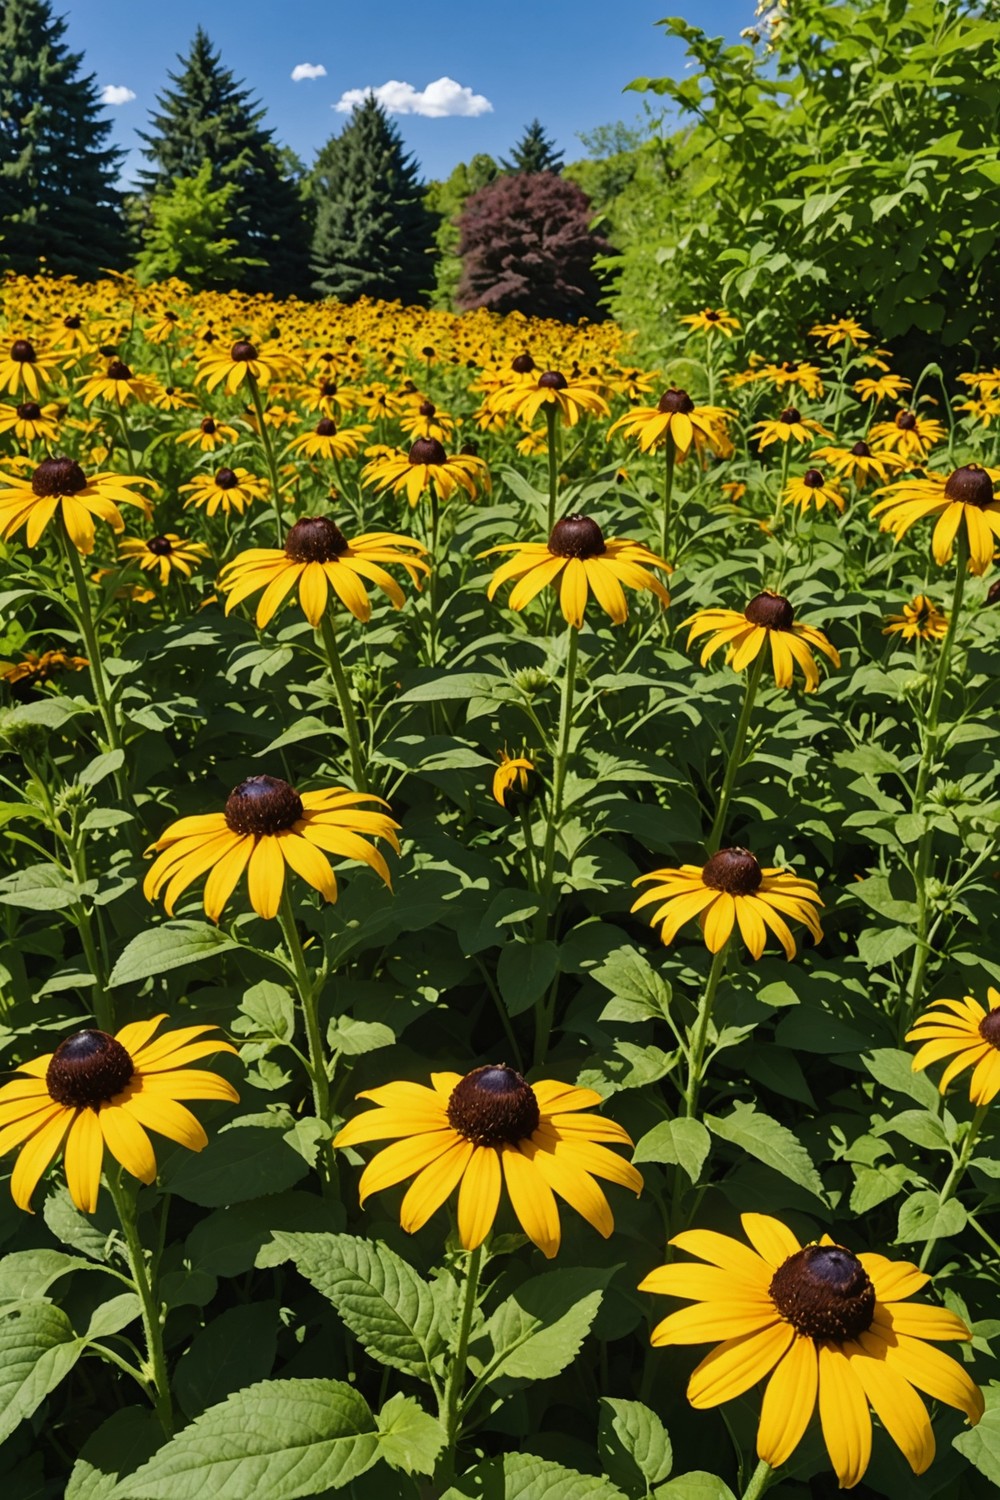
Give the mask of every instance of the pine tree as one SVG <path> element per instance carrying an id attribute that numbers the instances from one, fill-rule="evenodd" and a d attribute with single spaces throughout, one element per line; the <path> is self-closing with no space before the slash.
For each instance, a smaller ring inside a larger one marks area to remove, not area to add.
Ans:
<path id="1" fill-rule="evenodd" d="M 563 153 L 556 151 L 554 139 L 546 135 L 540 121 L 536 118 L 526 128 L 520 140 L 513 149 L 511 160 L 502 159 L 501 164 L 507 173 L 547 173 L 560 174 L 563 162 Z"/>
<path id="2" fill-rule="evenodd" d="M 401 300 L 405 303 L 424 302 L 435 275 L 432 260 L 434 221 L 425 204 L 414 159 L 404 151 L 401 135 L 372 94 L 356 108 L 342 132 L 328 141 L 319 154 L 311 178 L 316 211 L 316 225 L 312 249 L 315 289 L 347 303 L 364 296 Z"/>
<path id="3" fill-rule="evenodd" d="M 106 144 L 112 125 L 103 117 L 95 76 L 81 74 L 82 54 L 71 52 L 64 41 L 66 22 L 52 15 L 48 0 L 0 0 L 0 267 L 22 272 L 34 272 L 42 258 L 51 272 L 89 277 L 122 264 L 125 240 L 120 197 L 115 186 L 122 153 Z"/>
<path id="4" fill-rule="evenodd" d="M 283 172 L 283 155 L 262 123 L 265 113 L 246 87 L 222 66 L 220 55 L 200 26 L 178 73 L 169 74 L 173 86 L 157 98 L 159 112 L 151 114 L 151 131 L 138 133 L 146 143 L 144 154 L 151 166 L 139 175 L 147 196 L 171 192 L 175 179 L 195 179 L 204 161 L 211 163 L 210 189 L 217 191 L 232 183 L 237 189 L 230 203 L 231 219 L 225 231 L 236 243 L 236 255 L 260 264 L 240 280 L 249 289 L 284 295 L 305 290 L 308 284 L 307 236 L 303 199 L 297 184 Z"/>

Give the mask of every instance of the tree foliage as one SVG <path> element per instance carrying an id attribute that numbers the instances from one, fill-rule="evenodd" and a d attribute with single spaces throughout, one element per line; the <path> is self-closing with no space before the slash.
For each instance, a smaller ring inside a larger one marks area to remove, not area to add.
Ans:
<path id="1" fill-rule="evenodd" d="M 436 263 L 435 282 L 432 305 L 449 309 L 454 307 L 461 274 L 461 261 L 458 251 L 460 236 L 458 220 L 468 197 L 497 178 L 500 169 L 493 157 L 479 152 L 467 163 L 459 163 L 446 180 L 430 182 L 425 199 L 428 209 L 439 220 L 435 235 Z"/>
<path id="2" fill-rule="evenodd" d="M 176 177 L 171 190 L 154 196 L 149 205 L 151 226 L 136 265 L 137 278 L 143 283 L 178 276 L 197 290 L 238 283 L 248 267 L 255 264 L 236 254 L 237 241 L 225 233 L 232 221 L 231 200 L 238 191 L 236 184 L 229 183 L 215 190 L 211 189 L 211 164 L 204 160 L 195 177 Z"/>
<path id="3" fill-rule="evenodd" d="M 402 300 L 406 303 L 425 302 L 433 279 L 432 253 L 434 222 L 424 202 L 424 192 L 413 157 L 405 152 L 400 134 L 376 99 L 370 94 L 353 112 L 343 131 L 329 140 L 318 155 L 309 183 L 317 217 L 312 252 L 315 290 L 349 303 L 363 296 Z"/>
<path id="4" fill-rule="evenodd" d="M 254 265 L 244 279 L 248 288 L 282 295 L 304 290 L 308 282 L 307 245 L 308 239 L 303 200 L 297 184 L 285 169 L 288 162 L 263 124 L 264 112 L 247 88 L 226 69 L 206 33 L 199 26 L 186 57 L 179 57 L 181 72 L 168 74 L 173 85 L 158 98 L 159 111 L 151 116 L 152 130 L 139 133 L 146 144 L 144 153 L 151 166 L 139 175 L 148 196 L 172 192 L 175 179 L 195 180 L 204 162 L 210 164 L 210 186 L 215 192 L 230 184 L 236 189 L 227 201 L 230 215 L 226 234 L 233 239 L 241 266 Z"/>
<path id="5" fill-rule="evenodd" d="M 595 257 L 609 252 L 608 243 L 591 229 L 592 208 L 584 192 L 574 183 L 547 172 L 504 176 L 470 196 L 459 219 L 462 272 L 457 299 L 459 308 L 485 307 L 500 313 L 515 311 L 569 321 L 598 316 L 601 287 L 594 270 Z"/>
<path id="6" fill-rule="evenodd" d="M 799 0 L 764 19 L 760 33 L 732 47 L 679 19 L 662 22 L 668 34 L 685 42 L 691 65 L 682 78 L 638 79 L 630 87 L 668 100 L 693 122 L 658 153 L 653 152 L 625 195 L 616 312 L 648 327 L 665 313 L 732 300 L 751 313 L 763 338 L 785 341 L 814 316 L 853 311 L 891 337 L 923 332 L 946 345 L 969 339 L 995 322 L 1000 300 L 997 224 L 1000 201 L 1000 27 L 994 7 L 953 0 Z"/>
<path id="7" fill-rule="evenodd" d="M 524 133 L 512 151 L 510 160 L 502 159 L 503 170 L 510 173 L 532 174 L 545 172 L 557 174 L 562 170 L 563 153 L 556 150 L 554 139 L 546 134 L 540 121 L 536 117 L 525 129 Z"/>
<path id="8" fill-rule="evenodd" d="M 66 26 L 45 0 L 0 0 L 0 266 L 18 271 L 34 271 L 42 259 L 53 273 L 90 277 L 121 264 L 124 244 L 120 197 L 115 187 L 121 153 L 106 143 L 112 127 L 102 115 L 95 77 L 81 73 L 82 55 L 71 52 L 64 41 Z"/>

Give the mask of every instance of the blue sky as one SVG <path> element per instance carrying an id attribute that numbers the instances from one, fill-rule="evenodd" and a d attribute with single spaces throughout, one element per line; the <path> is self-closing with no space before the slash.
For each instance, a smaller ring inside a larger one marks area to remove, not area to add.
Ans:
<path id="1" fill-rule="evenodd" d="M 357 0 L 116 0 L 57 0 L 55 8 L 68 19 L 68 39 L 102 86 L 133 93 L 135 98 L 109 108 L 117 144 L 132 150 L 178 53 L 186 51 L 197 24 L 203 24 L 228 66 L 257 93 L 278 141 L 291 146 L 309 164 L 317 150 L 349 117 L 334 107 L 350 90 L 381 87 L 392 79 L 411 86 L 393 96 L 412 110 L 463 108 L 466 114 L 397 113 L 394 117 L 427 178 L 441 176 L 478 151 L 507 155 L 526 123 L 536 115 L 571 160 L 584 153 L 575 134 L 618 119 L 633 123 L 642 110 L 640 96 L 621 92 L 631 78 L 682 70 L 683 50 L 654 23 L 664 15 L 681 12 L 714 34 L 735 35 L 752 20 L 753 0 L 581 0 L 542 0 L 502 0 L 486 5 L 470 0 L 390 0 L 363 5 Z M 292 82 L 291 72 L 302 63 L 325 68 L 325 76 Z M 439 86 L 427 94 L 428 86 L 446 78 L 459 87 Z"/>

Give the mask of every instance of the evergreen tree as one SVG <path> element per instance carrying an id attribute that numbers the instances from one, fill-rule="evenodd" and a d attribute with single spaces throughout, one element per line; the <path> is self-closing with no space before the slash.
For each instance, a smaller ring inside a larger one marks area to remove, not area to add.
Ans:
<path id="1" fill-rule="evenodd" d="M 513 149 L 511 161 L 500 159 L 504 170 L 509 173 L 546 173 L 559 174 L 563 163 L 563 153 L 556 151 L 554 139 L 546 135 L 540 121 L 536 118 L 526 128 L 520 140 Z"/>
<path id="2" fill-rule="evenodd" d="M 122 153 L 106 144 L 112 125 L 103 117 L 95 76 L 81 74 L 82 55 L 70 51 L 64 41 L 66 22 L 53 16 L 47 0 L 0 0 L 0 267 L 22 272 L 34 271 L 43 256 L 49 271 L 89 278 L 123 263 L 124 238 L 120 196 L 114 187 Z"/>
<path id="3" fill-rule="evenodd" d="M 242 281 L 247 265 L 237 253 L 236 241 L 226 237 L 225 231 L 231 219 L 230 202 L 238 188 L 232 182 L 217 190 L 210 189 L 211 164 L 206 160 L 193 178 L 176 178 L 170 193 L 155 194 L 149 203 L 150 226 L 135 268 L 137 277 L 143 284 L 173 277 L 181 277 L 197 290 L 207 287 L 230 287 Z"/>
<path id="4" fill-rule="evenodd" d="M 199 26 L 186 59 L 180 56 L 181 72 L 168 74 L 173 85 L 157 98 L 159 112 L 151 115 L 151 131 L 139 133 L 146 145 L 143 153 L 152 166 L 139 175 L 148 196 L 171 192 L 176 179 L 195 179 L 204 161 L 211 163 L 211 190 L 235 185 L 226 232 L 235 242 L 237 256 L 259 264 L 249 270 L 244 282 L 248 289 L 281 295 L 304 290 L 308 283 L 307 231 L 303 199 L 297 184 L 283 171 L 284 156 L 263 124 L 264 112 L 249 90 L 226 69 L 204 30 Z"/>
<path id="5" fill-rule="evenodd" d="M 427 208 L 413 157 L 405 153 L 400 133 L 371 94 L 355 110 L 342 132 L 328 141 L 319 154 L 311 178 L 316 211 L 316 226 L 312 250 L 315 289 L 342 301 L 352 302 L 363 296 L 401 300 L 405 303 L 425 302 L 435 274 L 431 257 L 435 221 Z"/>

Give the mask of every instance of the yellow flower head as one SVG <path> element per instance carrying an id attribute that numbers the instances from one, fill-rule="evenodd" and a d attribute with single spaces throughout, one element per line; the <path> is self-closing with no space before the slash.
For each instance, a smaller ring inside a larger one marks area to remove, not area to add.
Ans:
<path id="1" fill-rule="evenodd" d="M 833 434 L 816 420 L 802 416 L 796 407 L 787 407 L 782 411 L 777 419 L 760 421 L 754 424 L 752 430 L 757 436 L 757 445 L 762 452 L 769 446 L 777 442 L 784 443 L 795 442 L 801 444 L 809 443 L 814 435 L 832 438 Z"/>
<path id="2" fill-rule="evenodd" d="M 363 835 L 383 839 L 398 853 L 397 824 L 383 813 L 359 808 L 362 803 L 386 804 L 378 797 L 338 788 L 299 793 L 282 779 L 257 774 L 240 783 L 229 796 L 224 812 L 182 818 L 170 825 L 150 849 L 158 855 L 146 875 L 143 890 L 148 901 L 155 901 L 162 893 L 167 914 L 173 915 L 175 902 L 192 883 L 207 872 L 203 903 L 207 917 L 216 923 L 240 878 L 247 871 L 250 903 L 260 917 L 274 918 L 283 897 L 286 864 L 330 903 L 337 901 L 336 879 L 326 853 L 367 863 L 389 887 L 392 881 L 384 857 Z"/>
<path id="3" fill-rule="evenodd" d="M 827 348 L 833 348 L 849 339 L 853 344 L 864 344 L 873 337 L 854 318 L 844 317 L 828 323 L 818 323 L 809 329 L 810 336 L 824 341 Z"/>
<path id="4" fill-rule="evenodd" d="M 556 1193 L 575 1209 L 606 1239 L 614 1228 L 611 1209 L 595 1178 L 613 1182 L 638 1194 L 644 1186 L 639 1172 L 602 1143 L 633 1144 L 624 1130 L 610 1119 L 582 1113 L 604 1102 L 596 1092 L 549 1080 L 531 1085 L 506 1064 L 476 1068 L 468 1074 L 432 1073 L 430 1087 L 408 1082 L 393 1083 L 359 1094 L 379 1106 L 350 1120 L 333 1142 L 336 1149 L 384 1139 L 395 1142 L 378 1152 L 363 1172 L 359 1187 L 362 1205 L 367 1197 L 414 1177 L 401 1204 L 400 1223 L 405 1232 L 419 1231 L 458 1187 L 458 1231 L 463 1248 L 473 1250 L 483 1242 L 495 1222 L 503 1186 L 524 1232 L 548 1259 L 559 1251 L 561 1230 Z"/>
<path id="5" fill-rule="evenodd" d="M 539 412 L 549 407 L 557 410 L 565 426 L 576 426 L 582 415 L 607 416 L 611 413 L 607 403 L 591 381 L 570 380 L 558 370 L 548 370 L 540 374 L 534 384 L 520 380 L 515 383 L 505 385 L 489 396 L 486 402 L 487 407 L 506 416 L 513 416 L 525 426 L 532 426 Z"/>
<path id="6" fill-rule="evenodd" d="M 770 591 L 764 591 L 750 600 L 744 611 L 714 608 L 699 611 L 683 624 L 689 627 L 688 646 L 699 636 L 709 636 L 701 651 L 700 662 L 704 667 L 719 648 L 726 647 L 728 664 L 736 671 L 745 671 L 769 643 L 776 686 L 782 688 L 792 687 L 795 664 L 803 671 L 806 691 L 816 691 L 820 678 L 813 650 L 821 651 L 837 668 L 840 664 L 839 654 L 819 628 L 796 622 L 791 601 Z"/>
<path id="7" fill-rule="evenodd" d="M 400 429 L 411 439 L 422 438 L 433 438 L 442 443 L 449 442 L 455 430 L 456 422 L 446 413 L 438 410 L 435 403 L 421 398 L 413 411 L 400 417 L 399 422 Z"/>
<path id="8" fill-rule="evenodd" d="M 410 506 L 414 509 L 422 496 L 433 484 L 440 499 L 445 500 L 461 488 L 472 500 L 476 498 L 477 486 L 489 492 L 490 482 L 488 470 L 482 459 L 470 454 L 460 454 L 449 458 L 440 442 L 434 438 L 417 438 L 406 455 L 394 452 L 373 457 L 362 470 L 362 481 L 381 491 L 389 489 L 395 494 L 405 493 Z"/>
<path id="9" fill-rule="evenodd" d="M 180 493 L 188 493 L 189 497 L 184 503 L 185 510 L 192 506 L 205 508 L 208 515 L 213 517 L 220 508 L 225 516 L 234 511 L 241 515 L 253 501 L 267 499 L 268 489 L 266 481 L 251 474 L 244 468 L 223 466 L 213 474 L 199 474 L 189 483 L 179 487 Z"/>
<path id="10" fill-rule="evenodd" d="M 933 447 L 947 436 L 947 428 L 937 419 L 922 417 L 912 410 L 905 409 L 898 412 L 892 421 L 874 423 L 868 435 L 873 445 L 883 447 L 909 460 L 922 460 Z"/>
<path id="11" fill-rule="evenodd" d="M 201 542 L 184 540 L 177 533 L 164 533 L 151 538 L 125 537 L 119 543 L 119 555 L 124 559 L 135 562 L 145 571 L 158 571 L 160 584 L 165 587 L 172 571 L 177 571 L 184 577 L 190 577 L 192 572 L 209 554 L 209 547 Z"/>
<path id="12" fill-rule="evenodd" d="M 652 1271 L 639 1289 L 692 1303 L 668 1316 L 653 1329 L 650 1342 L 659 1347 L 714 1342 L 717 1346 L 696 1366 L 687 1386 L 687 1398 L 696 1409 L 710 1409 L 766 1381 L 757 1438 L 757 1455 L 775 1469 L 790 1460 L 818 1407 L 825 1445 L 842 1489 L 860 1483 L 869 1464 L 872 1443 L 871 1406 L 916 1475 L 925 1472 L 936 1454 L 933 1429 L 919 1391 L 960 1410 L 973 1425 L 983 1416 L 984 1398 L 961 1364 L 932 1346 L 940 1341 L 970 1341 L 971 1332 L 956 1314 L 936 1306 L 907 1301 L 931 1279 L 911 1264 L 864 1252 L 856 1254 L 827 1237 L 803 1247 L 781 1220 L 751 1212 L 740 1219 L 750 1245 L 717 1231 L 690 1229 L 675 1236 L 669 1243 L 705 1263 L 677 1262 Z"/>
<path id="13" fill-rule="evenodd" d="M 115 1037 L 94 1029 L 80 1031 L 64 1040 L 55 1051 L 18 1067 L 20 1077 L 0 1088 L 0 1154 L 21 1147 L 10 1182 L 16 1206 L 31 1213 L 30 1200 L 42 1174 L 63 1147 L 66 1181 L 73 1201 L 82 1212 L 91 1213 L 96 1209 L 105 1149 L 132 1175 L 148 1185 L 155 1180 L 158 1165 L 146 1130 L 152 1130 L 196 1152 L 208 1144 L 204 1128 L 180 1100 L 207 1099 L 238 1102 L 238 1096 L 230 1084 L 217 1074 L 184 1066 L 209 1054 L 237 1050 L 221 1038 L 205 1039 L 213 1025 L 190 1026 L 154 1037 L 166 1015 L 122 1027 Z"/>
<path id="14" fill-rule="evenodd" d="M 371 603 L 364 583 L 373 581 L 399 610 L 405 600 L 399 584 L 385 569 L 385 564 L 402 566 L 419 590 L 422 575 L 429 572 L 423 545 L 408 537 L 387 532 L 367 533 L 349 542 L 334 522 L 325 517 L 302 518 L 290 528 L 283 549 L 252 549 L 239 555 L 224 567 L 219 579 L 220 590 L 229 594 L 226 613 L 252 594 L 264 590 L 256 612 L 256 624 L 263 629 L 297 583 L 300 607 L 311 625 L 318 626 L 328 608 L 330 591 L 363 623 L 371 617 Z"/>
<path id="15" fill-rule="evenodd" d="M 657 870 L 637 878 L 632 884 L 655 883 L 637 899 L 630 910 L 636 911 L 652 903 L 662 903 L 650 918 L 652 926 L 661 925 L 661 941 L 668 946 L 685 923 L 697 917 L 708 951 L 719 953 L 737 925 L 749 951 L 756 960 L 762 955 L 769 928 L 779 940 L 788 959 L 794 958 L 796 947 L 786 916 L 803 923 L 817 943 L 823 935 L 813 905 L 822 907 L 816 883 L 776 867 L 763 868 L 751 852 L 739 847 L 720 850 L 702 867 L 691 865 Z"/>
<path id="16" fill-rule="evenodd" d="M 898 541 L 919 520 L 938 517 L 932 536 L 932 552 L 936 563 L 942 567 L 950 560 L 959 528 L 964 527 L 968 543 L 971 571 L 977 575 L 984 574 L 991 565 L 1000 532 L 1000 501 L 994 495 L 994 480 L 999 472 L 968 463 L 949 474 L 929 473 L 923 478 L 905 479 L 875 493 L 884 497 L 873 507 L 871 515 L 880 517 L 880 530 L 890 531 Z"/>
<path id="17" fill-rule="evenodd" d="M 1000 1091 L 1000 993 L 992 985 L 987 991 L 990 1009 L 985 1009 L 972 995 L 960 1000 L 938 999 L 918 1018 L 905 1040 L 922 1043 L 913 1060 L 913 1071 L 918 1071 L 947 1058 L 951 1059 L 940 1077 L 939 1089 L 942 1094 L 960 1073 L 969 1067 L 973 1070 L 969 1085 L 971 1103 L 979 1108 L 989 1104 Z"/>
<path id="18" fill-rule="evenodd" d="M 699 457 L 706 447 L 721 458 L 731 456 L 733 447 L 725 428 L 730 414 L 726 409 L 713 406 L 697 407 L 686 391 L 671 387 L 662 395 L 656 407 L 636 408 L 616 420 L 608 430 L 607 438 L 620 431 L 637 440 L 641 451 L 651 452 L 665 445 L 670 438 L 673 442 L 678 461 L 682 461 L 693 445 Z"/>
<path id="19" fill-rule="evenodd" d="M 514 812 L 529 802 L 534 794 L 538 779 L 533 762 L 524 756 L 512 757 L 505 750 L 499 753 L 500 763 L 493 776 L 492 793 L 496 802 L 507 811 Z"/>
<path id="20" fill-rule="evenodd" d="M 884 373 L 878 378 L 864 377 L 854 382 L 854 390 L 860 399 L 879 402 L 885 399 L 897 400 L 912 389 L 912 383 L 898 374 Z"/>
<path id="21" fill-rule="evenodd" d="M 275 346 L 259 347 L 247 340 L 241 339 L 233 343 L 229 353 L 210 352 L 199 360 L 196 381 L 205 383 L 207 390 L 211 391 L 224 381 L 226 394 L 232 395 L 249 376 L 259 385 L 265 384 L 276 375 L 302 374 L 296 361 Z"/>
<path id="22" fill-rule="evenodd" d="M 509 607 L 520 612 L 547 584 L 558 585 L 563 615 L 569 625 L 580 629 L 590 592 L 615 625 L 623 623 L 629 612 L 623 584 L 640 591 L 652 591 L 665 607 L 669 606 L 669 594 L 650 569 L 655 567 L 670 573 L 670 564 L 650 551 L 643 543 L 604 537 L 600 527 L 590 517 L 575 515 L 558 520 L 547 543 L 508 543 L 486 550 L 481 557 L 510 550 L 516 555 L 496 569 L 486 590 L 491 601 L 502 584 L 517 579 L 508 600 Z"/>
<path id="23" fill-rule="evenodd" d="M 117 359 L 111 359 L 104 375 L 85 378 L 80 382 L 79 394 L 88 409 L 98 398 L 123 407 L 129 400 L 134 399 L 141 403 L 149 403 L 156 393 L 157 385 L 146 379 L 135 376 L 128 365 Z"/>
<path id="24" fill-rule="evenodd" d="M 849 479 L 860 489 L 874 480 L 885 485 L 891 477 L 907 467 L 907 461 L 899 455 L 888 450 L 874 451 L 863 439 L 848 448 L 827 446 L 816 449 L 811 457 L 830 466 L 838 477 Z"/>
<path id="25" fill-rule="evenodd" d="M 178 434 L 176 438 L 177 443 L 200 447 L 202 452 L 214 452 L 218 447 L 237 442 L 239 434 L 236 429 L 222 422 L 210 415 L 206 415 L 197 427 Z"/>
<path id="26" fill-rule="evenodd" d="M 123 532 L 125 523 L 117 506 L 124 503 L 136 506 L 149 516 L 149 501 L 128 487 L 138 484 L 154 485 L 152 481 L 136 476 L 120 476 L 101 471 L 88 477 L 76 461 L 66 457 L 44 459 L 35 469 L 30 480 L 0 474 L 0 483 L 6 481 L 7 488 L 0 488 L 0 537 L 7 540 L 25 526 L 27 546 L 34 547 L 51 521 L 58 515 L 72 543 L 84 556 L 92 552 L 95 539 L 94 517 L 106 522 L 117 532 Z"/>
<path id="27" fill-rule="evenodd" d="M 339 429 L 333 417 L 323 416 L 317 423 L 314 429 L 293 439 L 289 445 L 289 451 L 300 450 L 310 457 L 329 459 L 354 458 L 372 430 L 371 424 Z"/>
<path id="28" fill-rule="evenodd" d="M 59 649 L 41 653 L 25 652 L 20 662 L 0 663 L 0 677 L 12 686 L 23 681 L 33 685 L 46 683 L 51 677 L 65 671 L 82 671 L 90 664 L 86 658 L 71 656 Z"/>
<path id="29" fill-rule="evenodd" d="M 724 310 L 705 308 L 701 312 L 680 316 L 679 321 L 694 331 L 701 331 L 707 333 L 719 333 L 730 339 L 741 326 L 739 320 Z"/>
<path id="30" fill-rule="evenodd" d="M 42 439 L 52 444 L 58 437 L 59 406 L 52 404 L 41 407 L 36 401 L 26 401 L 14 406 L 0 405 L 0 433 L 13 431 L 16 440 L 20 443 L 30 444 Z"/>
<path id="31" fill-rule="evenodd" d="M 782 498 L 785 504 L 797 505 L 803 512 L 809 509 L 822 510 L 828 502 L 839 512 L 843 512 L 845 503 L 843 495 L 836 481 L 827 481 L 820 470 L 811 466 L 803 474 L 792 479 L 785 488 Z"/>
<path id="32" fill-rule="evenodd" d="M 921 593 L 914 596 L 911 603 L 904 605 L 902 614 L 892 614 L 885 617 L 886 623 L 882 631 L 883 635 L 899 634 L 906 641 L 943 638 L 947 632 L 948 616 L 926 595 Z"/>
<path id="33" fill-rule="evenodd" d="M 34 401 L 39 399 L 42 386 L 51 383 L 54 372 L 59 369 L 62 356 L 56 353 L 39 353 L 29 339 L 19 338 L 13 341 L 6 356 L 0 357 L 0 393 L 7 391 L 13 396 L 23 389 Z"/>

